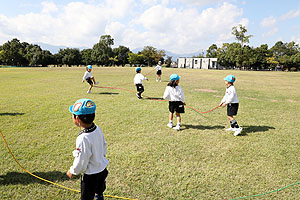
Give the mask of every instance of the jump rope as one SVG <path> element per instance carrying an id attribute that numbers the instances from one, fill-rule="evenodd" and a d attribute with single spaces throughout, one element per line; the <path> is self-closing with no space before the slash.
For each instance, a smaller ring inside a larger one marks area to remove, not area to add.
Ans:
<path id="1" fill-rule="evenodd" d="M 80 192 L 81 191 L 70 188 L 64 186 L 53 182 L 46 179 L 40 177 L 30 172 L 23 167 L 17 160 L 9 147 L 8 143 L 7 143 L 1 130 L 0 131 L 1 135 L 4 142 L 9 152 L 15 161 L 24 171 L 32 176 L 41 180 L 57 186 L 68 190 L 80 193 Z M 254 195 L 246 196 L 233 199 L 230 200 L 237 200 L 249 198 L 253 197 L 257 197 L 269 194 L 274 192 L 278 192 L 282 190 L 295 185 L 300 184 L 300 182 L 297 182 L 275 190 L 270 191 L 265 193 Z M 133 91 L 128 89 L 118 87 L 114 87 L 94 86 L 94 87 L 106 89 L 115 89 L 122 90 L 134 93 L 137 93 Z M 206 114 L 204 113 L 208 113 L 220 107 L 220 105 L 210 110 L 203 112 L 200 111 L 190 106 L 186 106 L 189 108 L 199 113 Z M 134 199 L 123 197 L 108 195 L 103 195 L 106 197 L 119 199 L 132 200 L 136 200 L 138 199 Z M 148 98 L 149 100 L 160 101 L 166 101 L 168 100 L 158 99 L 154 99 L 150 97 L 143 95 L 144 96 Z M 147 75 L 153 71 L 153 70 L 146 74 Z M 128 84 L 130 83 L 125 83 Z"/>

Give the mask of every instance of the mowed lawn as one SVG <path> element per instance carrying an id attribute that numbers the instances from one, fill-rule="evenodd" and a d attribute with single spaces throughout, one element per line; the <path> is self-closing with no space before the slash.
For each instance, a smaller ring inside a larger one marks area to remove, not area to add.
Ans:
<path id="1" fill-rule="evenodd" d="M 142 68 L 142 74 L 148 74 L 149 81 L 144 81 L 145 90 L 144 95 L 153 98 L 161 98 L 171 73 L 178 73 L 181 77 L 180 84 L 184 91 L 187 105 L 201 111 L 207 111 L 218 106 L 225 92 L 224 76 L 234 74 L 237 79 L 235 85 L 240 103 L 237 121 L 244 128 L 242 136 L 235 137 L 232 133 L 224 131 L 230 125 L 226 116 L 226 108 L 219 108 L 207 114 L 201 114 L 187 107 L 182 117 L 182 130 L 178 132 L 167 127 L 168 119 L 168 102 L 145 99 L 139 101 L 134 93 L 123 90 L 93 88 L 92 94 L 87 94 L 88 84 L 80 82 L 86 68 L 74 67 L 72 68 L 0 68 L 0 128 L 17 160 L 29 171 L 43 178 L 76 190 L 80 190 L 80 177 L 70 180 L 64 175 L 73 162 L 72 152 L 75 147 L 75 142 L 79 129 L 73 123 L 68 108 L 79 98 L 89 98 L 95 101 L 97 106 L 95 123 L 102 128 L 108 145 L 109 174 L 105 194 L 142 200 L 165 199 L 193 200 L 210 199 L 231 199 L 265 193 L 300 181 L 300 133 L 299 129 L 300 119 L 300 73 L 271 72 L 226 71 L 187 69 L 163 69 L 163 82 L 156 82 L 153 68 Z M 39 180 L 23 171 L 11 157 L 1 137 L 0 146 L 0 199 L 30 199 L 69 200 L 80 199 L 80 194 Z M 117 67 L 107 68 L 94 67 L 92 73 L 100 83 L 99 86 L 112 87 L 116 86 L 134 91 L 133 78 L 135 74 L 134 68 L 121 68 Z M 257 197 L 257 199 L 300 199 L 300 183 L 280 191 Z"/>

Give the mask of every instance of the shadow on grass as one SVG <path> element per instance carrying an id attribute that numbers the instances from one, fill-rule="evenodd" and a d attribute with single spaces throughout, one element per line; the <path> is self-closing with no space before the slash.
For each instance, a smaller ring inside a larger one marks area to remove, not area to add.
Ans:
<path id="1" fill-rule="evenodd" d="M 12 116 L 23 115 L 26 113 L 0 113 L 0 116 Z"/>
<path id="2" fill-rule="evenodd" d="M 41 180 L 25 172 L 24 173 L 14 172 L 9 172 L 5 175 L 0 175 L 0 185 L 14 185 L 21 184 L 25 185 L 33 183 L 48 184 L 50 183 Z M 69 180 L 69 179 L 66 174 L 58 171 L 52 171 L 50 172 L 33 172 L 33 174 L 40 177 L 41 178 L 48 180 L 52 182 Z M 74 179 L 78 179 L 81 177 L 79 176 L 74 176 L 73 180 Z"/>
<path id="3" fill-rule="evenodd" d="M 151 97 L 145 97 L 142 99 L 149 100 L 165 100 L 163 98 Z"/>
<path id="4" fill-rule="evenodd" d="M 243 135 L 247 135 L 247 133 L 263 132 L 265 132 L 271 129 L 275 129 L 274 127 L 266 126 L 242 126 L 243 129 L 242 134 Z"/>
<path id="5" fill-rule="evenodd" d="M 208 126 L 198 125 L 194 125 L 184 124 L 186 125 L 182 125 L 181 129 L 183 130 L 188 129 L 193 129 L 206 130 L 219 129 L 223 129 L 226 127 L 224 126 L 218 126 L 220 125 L 214 126 Z"/>
<path id="6" fill-rule="evenodd" d="M 120 93 L 108 92 L 101 92 L 97 94 L 106 95 L 118 95 Z"/>

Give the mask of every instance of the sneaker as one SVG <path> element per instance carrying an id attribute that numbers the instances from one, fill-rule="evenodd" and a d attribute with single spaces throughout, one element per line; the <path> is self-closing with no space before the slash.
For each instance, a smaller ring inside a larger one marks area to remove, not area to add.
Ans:
<path id="1" fill-rule="evenodd" d="M 173 127 L 172 123 L 168 123 L 167 125 L 169 128 L 173 128 Z"/>
<path id="2" fill-rule="evenodd" d="M 95 85 L 98 85 L 99 83 L 100 82 L 95 82 Z"/>
<path id="3" fill-rule="evenodd" d="M 104 200 L 104 199 L 103 195 L 95 194 L 94 199 L 95 200 Z"/>
<path id="4" fill-rule="evenodd" d="M 241 131 L 242 133 L 242 128 L 240 126 L 238 129 L 237 127 L 234 133 L 234 136 L 236 136 L 240 135 Z"/>
<path id="5" fill-rule="evenodd" d="M 176 125 L 177 126 L 173 127 L 173 129 L 179 131 L 180 130 L 180 126 Z"/>
<path id="6" fill-rule="evenodd" d="M 224 130 L 228 131 L 236 131 L 236 128 L 235 128 L 234 128 L 231 127 Z"/>
<path id="7" fill-rule="evenodd" d="M 89 91 L 88 89 L 87 93 L 91 93 L 90 89 Z"/>
<path id="8" fill-rule="evenodd" d="M 138 99 L 142 99 L 142 97 L 137 94 L 139 93 L 136 93 L 136 97 L 137 95 Z"/>

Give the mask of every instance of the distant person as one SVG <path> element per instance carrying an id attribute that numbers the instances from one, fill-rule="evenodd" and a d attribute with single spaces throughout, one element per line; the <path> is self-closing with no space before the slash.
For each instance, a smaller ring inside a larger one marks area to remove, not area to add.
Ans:
<path id="1" fill-rule="evenodd" d="M 227 86 L 225 94 L 219 106 L 225 107 L 226 105 L 227 107 L 227 116 L 230 121 L 230 127 L 225 131 L 234 131 L 234 136 L 239 136 L 242 130 L 242 129 L 238 124 L 236 120 L 235 120 L 233 116 L 237 115 L 238 110 L 239 106 L 239 102 L 235 88 L 233 84 L 234 83 L 236 79 L 234 75 L 229 75 L 224 78 L 226 86 Z"/>
<path id="2" fill-rule="evenodd" d="M 163 96 L 163 99 L 168 99 L 169 101 L 169 123 L 166 125 L 170 128 L 172 128 L 179 131 L 180 130 L 181 122 L 181 116 L 180 114 L 185 112 L 184 107 L 185 103 L 185 99 L 183 90 L 182 89 L 179 85 L 180 76 L 179 76 L 176 74 L 172 74 L 170 77 L 170 82 L 168 83 Z M 174 128 L 173 126 L 173 116 L 174 112 L 176 112 L 177 124 Z"/>
<path id="3" fill-rule="evenodd" d="M 137 93 L 136 94 L 138 98 L 138 99 L 142 99 L 142 96 L 141 95 L 144 91 L 143 80 L 149 80 L 141 74 L 141 67 L 137 67 L 136 70 L 136 74 L 134 78 L 134 85 L 135 85 L 137 89 Z"/>
<path id="4" fill-rule="evenodd" d="M 83 78 L 82 82 L 87 81 L 88 84 L 89 82 L 90 86 L 87 92 L 87 93 L 91 93 L 91 91 L 93 87 L 94 83 L 96 85 L 100 84 L 98 83 L 100 82 L 96 82 L 94 76 L 91 75 L 92 67 L 93 66 L 89 65 L 86 67 L 86 71 L 83 77 Z"/>
<path id="5" fill-rule="evenodd" d="M 157 76 L 156 81 L 159 82 L 157 81 L 161 82 L 162 69 L 162 65 L 161 67 L 162 63 L 163 62 L 159 61 L 157 66 L 154 68 L 158 71 L 156 71 Z"/>
<path id="6" fill-rule="evenodd" d="M 95 116 L 96 105 L 95 102 L 89 99 L 79 99 L 73 104 L 75 105 L 70 106 L 69 110 L 72 114 L 72 118 L 75 125 L 81 129 L 76 140 L 76 148 L 73 152 L 74 159 L 73 164 L 67 172 L 67 176 L 71 179 L 75 175 L 82 174 L 81 181 L 81 200 L 93 200 L 95 196 L 99 200 L 104 200 L 103 193 L 106 188 L 106 183 L 105 181 L 108 174 L 108 170 L 106 168 L 109 162 L 106 158 L 107 149 L 107 145 L 101 128 L 93 123 Z"/>

